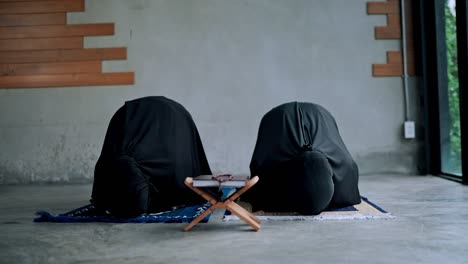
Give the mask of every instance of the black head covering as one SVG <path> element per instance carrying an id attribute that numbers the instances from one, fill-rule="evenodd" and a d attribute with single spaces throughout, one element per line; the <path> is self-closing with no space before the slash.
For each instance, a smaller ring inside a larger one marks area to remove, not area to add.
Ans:
<path id="1" fill-rule="evenodd" d="M 172 206 L 197 203 L 201 200 L 183 184 L 185 178 L 211 173 L 196 126 L 189 112 L 179 103 L 161 96 L 142 98 L 127 102 L 115 113 L 110 122 L 104 142 L 103 149 L 95 168 L 94 182 L 92 196 L 92 200 L 94 204 L 117 215 L 134 215 L 150 211 L 157 211 Z"/>
<path id="2" fill-rule="evenodd" d="M 335 119 L 325 108 L 317 104 L 301 102 L 292 102 L 275 107 L 264 116 L 261 121 L 256 144 L 250 165 L 251 174 L 260 176 L 259 184 L 262 184 L 262 177 L 268 177 L 270 173 L 274 172 L 278 165 L 301 156 L 310 151 L 322 153 L 332 168 L 332 178 L 334 186 L 334 191 L 331 204 L 339 206 L 344 205 L 356 204 L 360 202 L 360 196 L 358 188 L 358 168 L 346 147 L 340 135 Z M 303 177 L 315 177 L 311 172 Z M 282 175 L 283 179 L 287 181 L 288 175 Z"/>

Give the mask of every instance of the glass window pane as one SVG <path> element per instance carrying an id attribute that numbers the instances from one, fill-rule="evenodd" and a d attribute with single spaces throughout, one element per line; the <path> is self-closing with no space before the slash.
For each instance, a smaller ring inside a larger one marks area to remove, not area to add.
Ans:
<path id="1" fill-rule="evenodd" d="M 442 172 L 461 176 L 461 142 L 460 123 L 459 100 L 458 58 L 457 49 L 456 7 L 455 4 L 455 0 L 446 0 L 445 5 L 445 29 L 446 43 L 447 73 L 447 99 L 448 107 L 441 106 L 441 110 L 446 108 L 449 112 L 441 115 L 449 120 L 441 120 L 441 123 L 446 123 L 446 125 L 441 125 L 441 146 L 442 152 L 441 158 Z"/>

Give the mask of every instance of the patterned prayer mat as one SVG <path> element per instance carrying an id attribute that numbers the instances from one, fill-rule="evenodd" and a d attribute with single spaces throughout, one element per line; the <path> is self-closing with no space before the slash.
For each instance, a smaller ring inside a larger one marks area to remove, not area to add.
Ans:
<path id="1" fill-rule="evenodd" d="M 46 222 L 65 223 L 88 222 L 98 222 L 121 223 L 188 223 L 197 217 L 210 207 L 209 203 L 198 205 L 190 206 L 162 212 L 147 214 L 132 218 L 122 218 L 114 217 L 99 211 L 91 204 L 79 208 L 62 214 L 53 215 L 48 212 L 42 211 L 37 212 L 38 217 L 34 219 L 34 222 Z M 209 222 L 210 214 L 201 221 L 203 223 Z"/>
<path id="2" fill-rule="evenodd" d="M 261 221 L 280 221 L 301 220 L 305 221 L 318 220 L 343 220 L 366 219 L 390 219 L 395 217 L 370 201 L 365 197 L 361 197 L 361 203 L 357 205 L 336 209 L 332 211 L 325 211 L 317 215 L 301 215 L 297 213 L 277 212 L 279 213 L 258 211 L 254 213 Z M 223 219 L 225 221 L 235 221 L 240 219 L 226 210 Z"/>

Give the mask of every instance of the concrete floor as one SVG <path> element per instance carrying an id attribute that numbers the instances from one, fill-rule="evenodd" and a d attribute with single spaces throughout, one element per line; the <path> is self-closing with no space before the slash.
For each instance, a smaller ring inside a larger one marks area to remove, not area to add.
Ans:
<path id="1" fill-rule="evenodd" d="M 360 177 L 360 192 L 397 217 L 396 219 L 380 220 L 368 220 L 263 222 L 261 232 L 253 232 L 242 222 L 222 222 L 221 212 L 217 212 L 208 224 L 200 224 L 188 233 L 181 232 L 184 224 L 113 224 L 95 223 L 73 224 L 32 223 L 33 213 L 39 209 L 59 213 L 87 204 L 92 185 L 76 185 L 0 186 L 0 263 L 212 263 L 404 263 L 468 263 L 468 186 L 431 176 L 374 175 Z"/>

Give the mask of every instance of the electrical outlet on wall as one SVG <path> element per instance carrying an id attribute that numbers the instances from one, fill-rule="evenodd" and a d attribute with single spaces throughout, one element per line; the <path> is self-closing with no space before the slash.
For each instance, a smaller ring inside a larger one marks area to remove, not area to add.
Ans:
<path id="1" fill-rule="evenodd" d="M 415 125 L 414 121 L 405 121 L 404 124 L 404 138 L 407 139 L 414 139 L 415 137 Z"/>

